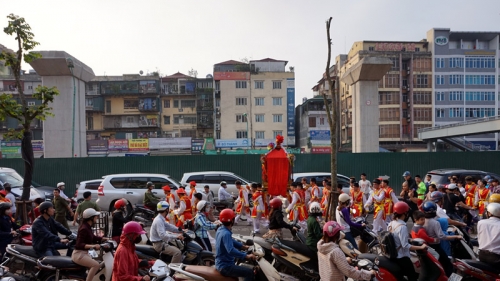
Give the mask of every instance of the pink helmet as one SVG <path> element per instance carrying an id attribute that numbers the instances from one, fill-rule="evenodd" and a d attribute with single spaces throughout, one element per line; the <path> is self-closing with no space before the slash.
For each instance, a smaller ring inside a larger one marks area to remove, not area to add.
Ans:
<path id="1" fill-rule="evenodd" d="M 345 228 L 338 223 L 334 221 L 329 221 L 324 225 L 323 229 L 323 233 L 330 237 L 331 237 L 335 236 L 338 232 L 344 229 Z"/>
<path id="2" fill-rule="evenodd" d="M 140 235 L 141 234 L 147 234 L 139 223 L 134 221 L 129 221 L 131 222 L 126 223 L 123 228 L 122 233 L 123 234 L 135 233 Z"/>

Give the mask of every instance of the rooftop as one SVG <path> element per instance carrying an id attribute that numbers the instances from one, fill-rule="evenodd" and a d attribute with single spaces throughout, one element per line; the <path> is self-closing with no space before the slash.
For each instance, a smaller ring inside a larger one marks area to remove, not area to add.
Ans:
<path id="1" fill-rule="evenodd" d="M 180 79 L 184 78 L 186 79 L 190 79 L 195 78 L 188 75 L 182 74 L 184 73 L 177 72 L 177 73 L 170 75 L 169 75 L 162 77 L 162 82 L 165 79 Z"/>
<path id="2" fill-rule="evenodd" d="M 263 58 L 265 59 L 257 60 L 252 60 L 249 62 L 285 62 L 285 66 L 288 62 L 289 61 L 279 60 L 274 59 L 270 58 Z"/>
<path id="3" fill-rule="evenodd" d="M 454 32 L 456 31 L 451 31 L 449 36 L 449 40 L 460 40 L 460 39 L 469 41 L 470 40 L 474 40 L 489 41 L 500 35 L 500 32 L 483 32 L 473 31 L 469 32 L 465 31 L 460 31 Z"/>
<path id="4" fill-rule="evenodd" d="M 233 60 L 229 60 L 227 61 L 221 62 L 214 65 L 244 65 L 247 64 L 239 61 L 237 61 Z"/>

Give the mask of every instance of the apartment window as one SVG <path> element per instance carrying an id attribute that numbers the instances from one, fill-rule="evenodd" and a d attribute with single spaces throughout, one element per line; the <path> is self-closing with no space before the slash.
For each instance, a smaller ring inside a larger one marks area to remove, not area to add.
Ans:
<path id="1" fill-rule="evenodd" d="M 468 117 L 481 118 L 494 116 L 495 114 L 495 109 L 493 108 L 466 108 L 465 113 L 466 115 L 464 116 Z"/>
<path id="2" fill-rule="evenodd" d="M 265 132 L 263 131 L 255 131 L 255 135 L 256 137 L 254 138 L 259 139 L 265 139 Z"/>
<path id="3" fill-rule="evenodd" d="M 241 131 L 236 131 L 236 138 L 238 139 L 247 138 L 247 131 L 245 131 L 239 130 Z"/>
<path id="4" fill-rule="evenodd" d="M 385 77 L 385 88 L 399 88 L 400 86 L 399 79 L 400 75 L 398 74 L 386 74 Z"/>
<path id="5" fill-rule="evenodd" d="M 174 100 L 173 104 L 173 108 L 179 108 L 179 100 Z"/>
<path id="6" fill-rule="evenodd" d="M 312 128 L 316 127 L 316 117 L 309 117 L 309 127 Z"/>
<path id="7" fill-rule="evenodd" d="M 466 92 L 466 100 L 469 101 L 495 101 L 495 93 L 493 92 L 473 91 L 475 92 Z"/>
<path id="8" fill-rule="evenodd" d="M 400 102 L 399 92 L 379 92 L 379 103 L 380 105 L 391 104 L 399 104 Z"/>
<path id="9" fill-rule="evenodd" d="M 445 93 L 443 92 L 436 92 L 436 101 L 444 101 L 445 99 Z"/>
<path id="10" fill-rule="evenodd" d="M 436 85 L 444 85 L 444 81 L 445 81 L 444 75 L 435 75 Z"/>
<path id="11" fill-rule="evenodd" d="M 370 46 L 369 49 L 369 51 L 373 51 L 376 49 L 372 46 Z"/>
<path id="12" fill-rule="evenodd" d="M 90 116 L 86 118 L 87 126 L 87 130 L 93 130 L 93 117 L 90 117 Z"/>
<path id="13" fill-rule="evenodd" d="M 415 88 L 428 88 L 428 75 L 424 74 L 425 75 L 416 75 L 415 80 Z"/>
<path id="14" fill-rule="evenodd" d="M 273 114 L 273 122 L 276 123 L 281 123 L 282 121 L 282 116 L 284 115 L 280 114 Z"/>
<path id="15" fill-rule="evenodd" d="M 28 90 L 32 90 L 33 88 L 33 86 L 29 85 L 28 88 Z"/>
<path id="16" fill-rule="evenodd" d="M 170 123 L 170 116 L 163 116 L 163 121 L 165 125 L 169 125 Z"/>
<path id="17" fill-rule="evenodd" d="M 220 99 L 216 99 L 215 101 L 215 105 L 216 107 L 220 107 Z"/>
<path id="18" fill-rule="evenodd" d="M 414 120 L 417 121 L 431 121 L 432 117 L 431 116 L 432 109 L 430 108 L 414 108 Z"/>
<path id="19" fill-rule="evenodd" d="M 449 58 L 449 67 L 452 68 L 463 68 L 464 66 L 464 59 L 460 57 L 453 57 Z"/>
<path id="20" fill-rule="evenodd" d="M 380 111 L 380 115 L 379 120 L 382 121 L 399 121 L 400 119 L 400 109 L 398 108 L 381 108 Z"/>
<path id="21" fill-rule="evenodd" d="M 170 108 L 170 100 L 164 100 L 163 103 L 163 107 L 166 108 Z"/>
<path id="22" fill-rule="evenodd" d="M 445 109 L 441 108 L 437 108 L 439 109 L 436 109 L 436 118 L 444 118 L 445 116 Z"/>
<path id="23" fill-rule="evenodd" d="M 86 99 L 86 106 L 93 106 L 93 99 Z M 35 105 L 35 101 L 28 101 L 27 104 L 29 106 L 33 106 Z M 88 100 L 92 101 L 90 102 L 90 104 Z"/>
<path id="24" fill-rule="evenodd" d="M 414 92 L 413 95 L 413 103 L 416 104 L 431 104 L 432 102 L 432 96 L 431 92 Z"/>
<path id="25" fill-rule="evenodd" d="M 472 57 L 466 57 L 465 61 L 466 67 L 467 68 L 483 68 L 488 69 L 495 68 L 495 58 L 491 56 L 476 56 Z"/>
<path id="26" fill-rule="evenodd" d="M 415 50 L 415 52 L 420 52 L 420 48 L 418 47 L 416 47 Z"/>
<path id="27" fill-rule="evenodd" d="M 264 81 L 256 81 L 254 82 L 255 86 L 255 89 L 264 89 Z"/>
<path id="28" fill-rule="evenodd" d="M 110 100 L 106 100 L 105 105 L 106 105 L 105 107 L 106 113 L 111 113 L 111 102 Z"/>
<path id="29" fill-rule="evenodd" d="M 124 100 L 124 109 L 138 109 L 138 107 L 139 101 L 137 100 Z"/>
<path id="30" fill-rule="evenodd" d="M 216 91 L 220 91 L 220 81 L 216 81 L 215 84 L 215 89 Z"/>
<path id="31" fill-rule="evenodd" d="M 495 83 L 495 76 L 493 75 L 466 75 L 465 79 L 466 81 L 466 85 L 494 85 Z"/>
<path id="32" fill-rule="evenodd" d="M 173 124 L 179 124 L 179 118 L 180 120 L 179 116 L 174 115 L 173 122 Z"/>
<path id="33" fill-rule="evenodd" d="M 264 114 L 256 114 L 255 117 L 255 121 L 258 122 L 265 122 L 264 119 Z"/>
<path id="34" fill-rule="evenodd" d="M 216 131 L 216 136 L 215 134 L 216 139 L 221 139 L 221 132 L 220 131 Z"/>
<path id="35" fill-rule="evenodd" d="M 183 121 L 184 124 L 196 124 L 196 116 L 184 116 Z"/>
<path id="36" fill-rule="evenodd" d="M 325 118 L 324 117 L 320 117 L 319 120 L 319 124 L 321 125 L 325 125 Z"/>
<path id="37" fill-rule="evenodd" d="M 273 89 L 281 89 L 281 81 L 273 81 Z"/>
<path id="38" fill-rule="evenodd" d="M 398 71 L 400 70 L 399 65 L 399 57 L 393 57 L 389 59 L 392 61 L 392 66 L 390 70 L 391 71 Z"/>
<path id="39" fill-rule="evenodd" d="M 452 101 L 463 101 L 463 91 L 450 91 L 449 94 L 449 100 Z"/>
<path id="40" fill-rule="evenodd" d="M 431 64 L 432 60 L 429 58 L 414 58 L 413 61 L 413 71 L 432 71 L 432 67 Z"/>
<path id="41" fill-rule="evenodd" d="M 449 75 L 449 83 L 450 85 L 463 84 L 463 75 Z"/>
<path id="42" fill-rule="evenodd" d="M 450 108 L 449 111 L 449 117 L 452 118 L 463 118 L 463 108 Z"/>
<path id="43" fill-rule="evenodd" d="M 443 58 L 436 58 L 435 61 L 436 68 L 444 68 L 445 66 L 445 59 Z"/>
<path id="44" fill-rule="evenodd" d="M 236 88 L 239 89 L 247 88 L 247 81 L 235 81 L 236 85 Z"/>
<path id="45" fill-rule="evenodd" d="M 277 130 L 273 131 L 273 137 L 274 139 L 279 135 L 283 136 L 283 131 L 281 130 Z"/>
<path id="46" fill-rule="evenodd" d="M 245 123 L 247 122 L 247 118 L 246 114 L 236 114 L 236 123 Z"/>
<path id="47" fill-rule="evenodd" d="M 264 97 L 256 97 L 255 100 L 255 105 L 258 106 L 264 106 Z"/>
<path id="48" fill-rule="evenodd" d="M 181 108 L 194 108 L 196 105 L 196 101 L 194 100 L 181 100 Z"/>
<path id="49" fill-rule="evenodd" d="M 134 117 L 130 116 L 126 116 L 126 123 L 131 123 L 129 124 L 134 123 L 136 123 L 134 121 Z"/>
<path id="50" fill-rule="evenodd" d="M 236 98 L 236 103 L 237 107 L 239 105 L 247 105 L 247 98 Z"/>
<path id="51" fill-rule="evenodd" d="M 379 128 L 379 134 L 380 138 L 400 138 L 400 125 L 398 124 L 391 124 L 387 125 L 380 125 Z"/>
<path id="52" fill-rule="evenodd" d="M 281 106 L 282 104 L 282 97 L 273 97 L 273 106 Z"/>

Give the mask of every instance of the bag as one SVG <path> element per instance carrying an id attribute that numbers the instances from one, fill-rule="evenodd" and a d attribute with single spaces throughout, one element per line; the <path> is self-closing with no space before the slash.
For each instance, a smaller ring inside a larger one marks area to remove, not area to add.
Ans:
<path id="1" fill-rule="evenodd" d="M 392 259 L 396 259 L 398 255 L 398 249 L 402 247 L 396 247 L 394 236 L 392 232 L 393 231 L 402 226 L 404 224 L 399 224 L 394 230 L 390 229 L 388 231 L 384 231 L 380 232 L 379 236 L 379 240 L 380 246 L 382 252 L 387 258 Z"/>

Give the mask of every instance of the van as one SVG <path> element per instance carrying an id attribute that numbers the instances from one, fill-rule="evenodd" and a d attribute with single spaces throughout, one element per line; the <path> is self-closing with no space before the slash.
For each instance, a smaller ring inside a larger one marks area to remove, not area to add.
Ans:
<path id="1" fill-rule="evenodd" d="M 184 173 L 181 180 L 181 184 L 188 186 L 190 181 L 195 181 L 197 188 L 202 188 L 206 185 L 208 185 L 210 189 L 214 194 L 214 200 L 218 201 L 218 192 L 220 187 L 220 183 L 224 180 L 227 184 L 226 191 L 235 196 L 238 196 L 238 191 L 234 183 L 238 180 L 242 182 L 242 186 L 251 185 L 251 182 L 234 173 L 225 171 L 203 171 L 201 172 L 196 172 Z"/>

